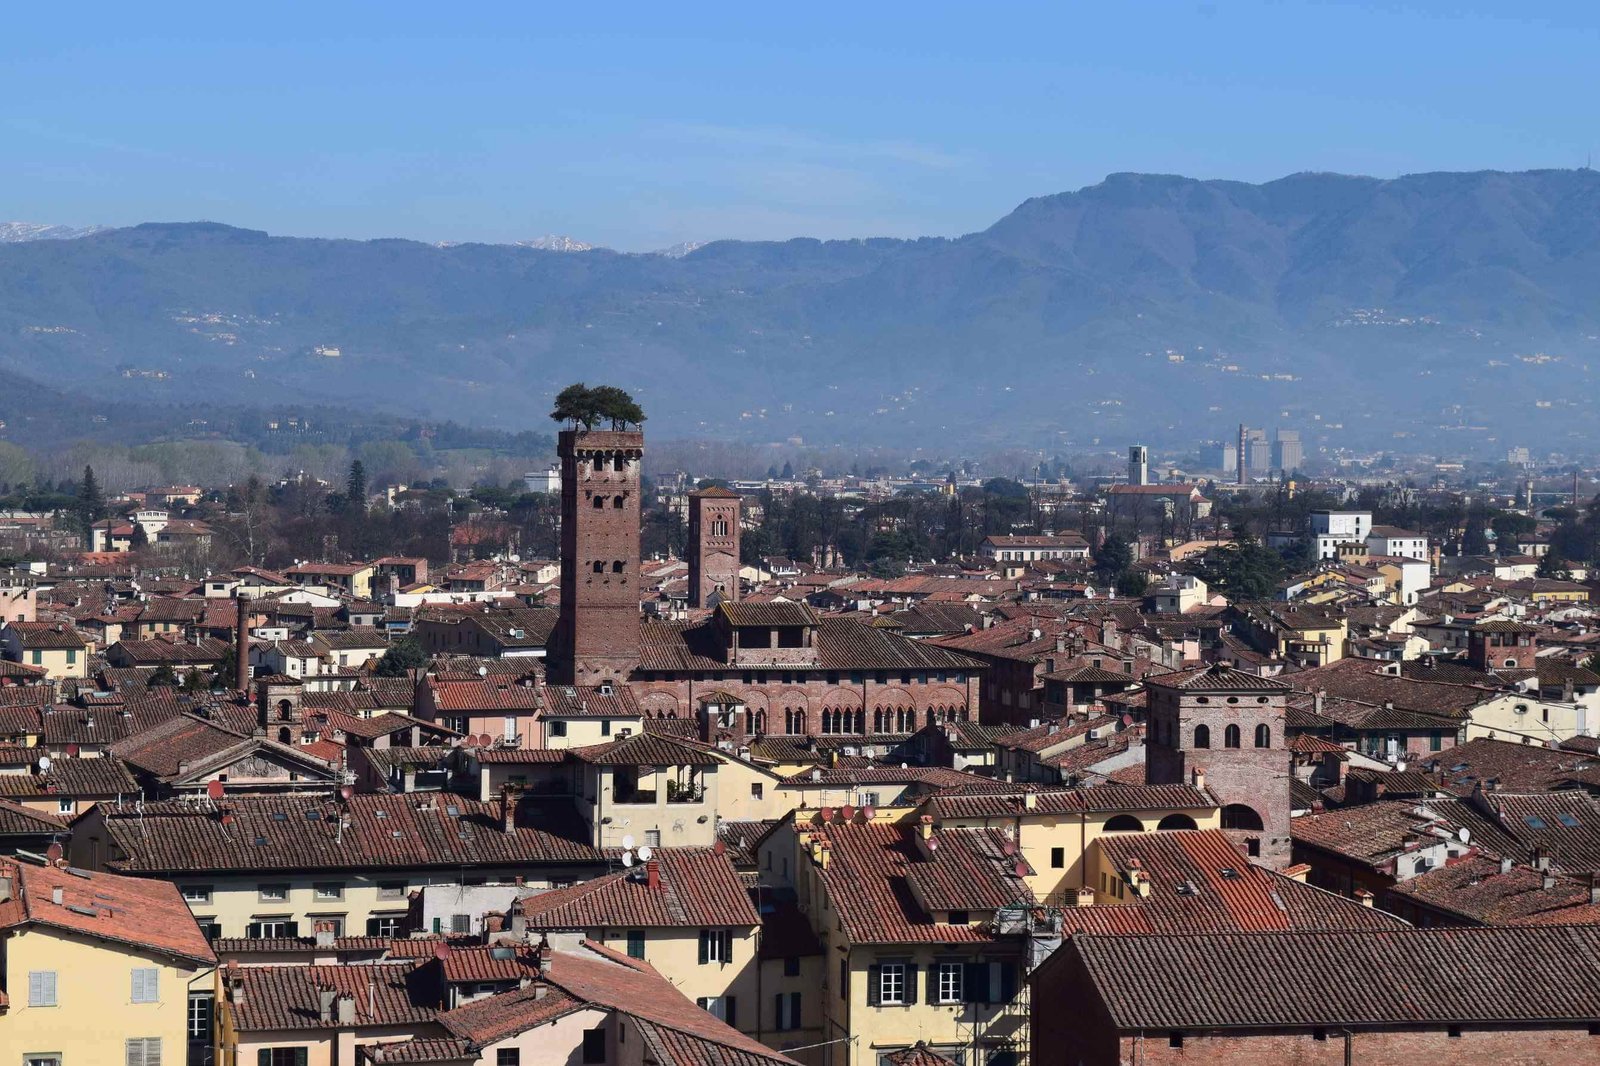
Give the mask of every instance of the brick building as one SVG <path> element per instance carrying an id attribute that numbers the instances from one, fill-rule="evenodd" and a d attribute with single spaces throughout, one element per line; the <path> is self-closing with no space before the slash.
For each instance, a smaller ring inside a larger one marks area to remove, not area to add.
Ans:
<path id="1" fill-rule="evenodd" d="M 1251 857 L 1278 868 L 1288 864 L 1290 856 L 1290 759 L 1284 727 L 1289 687 L 1279 681 L 1219 665 L 1148 678 L 1147 776 L 1150 784 L 1174 784 L 1201 779 L 1222 804 L 1222 824 Z"/>
<path id="2" fill-rule="evenodd" d="M 701 740 L 743 743 L 745 738 L 763 734 L 859 736 L 878 733 L 909 733 L 931 722 L 976 720 L 984 663 L 953 650 L 909 639 L 852 619 L 820 617 L 800 602 L 745 603 L 737 600 L 739 499 L 722 490 L 703 490 L 690 501 L 700 519 L 695 576 L 703 594 L 714 594 L 719 583 L 727 589 L 709 617 L 693 622 L 641 622 L 639 465 L 644 447 L 642 433 L 567 430 L 561 434 L 558 450 L 563 464 L 563 509 L 560 612 L 550 646 L 548 678 L 555 685 L 575 685 L 578 699 L 607 695 L 626 684 L 645 718 L 691 719 Z"/>
<path id="3" fill-rule="evenodd" d="M 1071 939 L 1036 971 L 1031 1006 L 1033 1047 L 1052 1050 L 1047 1062 L 1087 1066 L 1176 1063 L 1407 1066 L 1417 1063 L 1600 1063 L 1600 976 L 1595 964 L 1600 928 L 1573 927 L 1240 933 L 1152 936 L 1078 936 Z"/>
<path id="4" fill-rule="evenodd" d="M 694 608 L 711 608 L 722 602 L 739 600 L 740 540 L 740 516 L 741 496 L 729 490 L 717 486 L 689 493 L 688 542 L 689 562 L 689 607 Z"/>
<path id="5" fill-rule="evenodd" d="M 564 430 L 557 446 L 562 468 L 561 527 L 562 558 L 560 612 L 553 640 L 551 675 L 553 682 L 592 686 L 625 680 L 638 661 L 640 584 L 640 480 L 643 445 L 643 433 L 627 431 Z"/>

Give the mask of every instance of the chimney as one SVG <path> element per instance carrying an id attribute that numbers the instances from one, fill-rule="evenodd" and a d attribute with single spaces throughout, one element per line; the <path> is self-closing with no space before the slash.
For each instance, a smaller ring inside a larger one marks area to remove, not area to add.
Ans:
<path id="1" fill-rule="evenodd" d="M 336 996 L 335 1005 L 337 1022 L 342 1025 L 354 1025 L 356 1018 L 355 1001 L 353 995 L 346 993 L 341 993 Z"/>
<path id="2" fill-rule="evenodd" d="M 1364 907 L 1372 908 L 1374 904 L 1374 894 L 1368 890 L 1362 889 L 1357 889 L 1354 894 L 1358 902 Z"/>
<path id="3" fill-rule="evenodd" d="M 927 840 L 931 838 L 933 834 L 934 826 L 932 815 L 922 815 L 919 820 L 919 831 L 922 839 Z"/>
<path id="4" fill-rule="evenodd" d="M 1320 715 L 1323 710 L 1326 693 L 1326 689 L 1317 689 L 1314 695 L 1314 711 Z"/>
<path id="5" fill-rule="evenodd" d="M 248 635 L 248 611 L 246 598 L 236 595 L 235 678 L 235 688 L 242 692 L 247 690 L 249 679 L 248 650 L 249 646 Z"/>
<path id="6" fill-rule="evenodd" d="M 1023 805 L 1025 810 L 1035 810 L 1037 807 L 1037 793 L 1031 789 L 1024 793 L 1023 800 Z"/>
<path id="7" fill-rule="evenodd" d="M 1499 861 L 1499 871 L 1501 875 L 1509 874 L 1513 867 L 1513 860 L 1508 857 L 1502 856 Z"/>
<path id="8" fill-rule="evenodd" d="M 536 954 L 537 965 L 541 975 L 549 975 L 553 961 L 553 951 L 549 943 L 548 933 L 542 935 Z"/>
<path id="9" fill-rule="evenodd" d="M 1600 873 L 1591 872 L 1589 876 L 1590 886 L 1590 904 L 1600 906 Z"/>
<path id="10" fill-rule="evenodd" d="M 503 785 L 501 789 L 501 827 L 503 832 L 509 834 L 515 831 L 516 800 L 512 785 Z"/>
<path id="11" fill-rule="evenodd" d="M 1543 873 L 1541 880 L 1541 888 L 1547 891 L 1553 889 L 1556 884 L 1556 876 L 1551 872 L 1547 870 Z"/>
<path id="12" fill-rule="evenodd" d="M 57 905 L 64 905 L 64 889 L 60 886 L 54 886 L 51 891 L 51 898 L 53 903 Z"/>
<path id="13" fill-rule="evenodd" d="M 8 902 L 12 898 L 16 876 L 17 876 L 15 868 L 8 865 L 0 865 L 0 903 Z"/>
<path id="14" fill-rule="evenodd" d="M 659 890 L 661 885 L 659 859 L 652 858 L 646 861 L 646 877 L 647 885 L 650 890 Z"/>
<path id="15" fill-rule="evenodd" d="M 318 988 L 319 1020 L 325 1024 L 333 1021 L 336 1001 L 339 997 L 337 991 L 331 988 Z"/>
<path id="16" fill-rule="evenodd" d="M 246 1000 L 243 980 L 237 960 L 230 960 L 227 964 L 227 971 L 226 986 L 231 993 L 230 998 L 235 1006 L 244 1004 Z"/>
<path id="17" fill-rule="evenodd" d="M 1092 906 L 1094 902 L 1095 894 L 1095 890 L 1088 886 L 1082 886 L 1077 889 L 1075 900 L 1075 906 L 1080 908 Z"/>
<path id="18" fill-rule="evenodd" d="M 335 941 L 334 926 L 332 922 L 317 922 L 314 927 L 315 937 L 315 943 L 317 947 L 332 947 Z"/>
<path id="19" fill-rule="evenodd" d="M 1206 786 L 1205 770 L 1200 767 L 1194 767 L 1191 771 L 1192 784 L 1194 788 L 1203 790 Z"/>
<path id="20" fill-rule="evenodd" d="M 1533 864 L 1535 868 L 1541 871 L 1547 871 L 1551 869 L 1551 857 L 1548 851 L 1541 847 L 1534 850 L 1534 859 Z"/>

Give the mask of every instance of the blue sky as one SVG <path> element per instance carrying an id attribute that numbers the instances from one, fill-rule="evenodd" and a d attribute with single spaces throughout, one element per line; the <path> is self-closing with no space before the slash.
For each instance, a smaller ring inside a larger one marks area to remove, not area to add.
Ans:
<path id="1" fill-rule="evenodd" d="M 632 251 L 716 238 L 956 235 L 985 227 L 1028 197 L 1079 188 L 1120 170 L 1261 181 L 1308 169 L 1390 176 L 1424 170 L 1579 166 L 1600 141 L 1593 114 L 1600 55 L 1600 3 L 1087 3 L 669 4 L 325 3 L 14 5 L 0 43 L 0 219 L 76 224 L 208 219 L 295 235 L 503 241 L 557 233 Z"/>

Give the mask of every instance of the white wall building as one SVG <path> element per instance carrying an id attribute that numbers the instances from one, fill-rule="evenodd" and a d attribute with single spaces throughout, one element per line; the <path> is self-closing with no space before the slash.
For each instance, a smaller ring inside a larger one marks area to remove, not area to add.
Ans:
<path id="1" fill-rule="evenodd" d="M 1339 544 L 1356 543 L 1365 544 L 1373 527 L 1371 512 L 1347 511 L 1313 511 L 1310 516 L 1310 528 L 1315 558 L 1320 560 L 1337 558 Z"/>

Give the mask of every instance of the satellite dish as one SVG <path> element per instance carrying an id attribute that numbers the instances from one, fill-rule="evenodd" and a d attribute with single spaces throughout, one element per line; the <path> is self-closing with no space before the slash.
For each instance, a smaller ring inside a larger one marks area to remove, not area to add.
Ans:
<path id="1" fill-rule="evenodd" d="M 480 678 L 486 677 L 488 671 L 486 665 L 480 665 L 477 672 Z"/>
<path id="2" fill-rule="evenodd" d="M 354 791 L 352 786 L 347 785 L 340 788 L 340 794 L 342 798 L 348 801 L 353 796 Z"/>
<path id="3" fill-rule="evenodd" d="M 634 854 L 630 851 L 625 851 L 622 856 L 622 863 L 625 868 L 631 868 L 634 864 Z"/>
<path id="4" fill-rule="evenodd" d="M 1471 834 L 1470 830 L 1466 827 L 1461 827 L 1458 831 L 1458 837 L 1461 842 L 1465 844 L 1470 842 Z"/>
<path id="5" fill-rule="evenodd" d="M 847 822 L 854 818 L 855 810 L 854 806 L 846 805 L 839 812 L 843 820 Z"/>
<path id="6" fill-rule="evenodd" d="M 623 848 L 630 850 L 635 847 L 635 841 L 631 834 L 623 836 L 622 842 Z"/>
<path id="7" fill-rule="evenodd" d="M 939 850 L 939 842 L 937 837 L 930 837 L 927 842 L 928 849 L 932 852 Z"/>
<path id="8" fill-rule="evenodd" d="M 39 769 L 42 772 L 48 771 L 51 765 L 51 759 L 47 756 L 41 756 L 38 761 Z"/>
<path id="9" fill-rule="evenodd" d="M 1395 768 L 1395 772 L 1405 772 L 1406 768 L 1406 764 L 1404 761 L 1396 762 Z"/>
<path id="10" fill-rule="evenodd" d="M 653 856 L 653 849 L 647 845 L 640 848 L 638 852 L 639 858 L 644 861 L 648 861 Z"/>
<path id="11" fill-rule="evenodd" d="M 217 779 L 213 779 L 207 782 L 207 794 L 210 799 L 214 801 L 222 800 L 224 793 L 224 785 L 222 781 Z"/>
<path id="12" fill-rule="evenodd" d="M 1002 844 L 1002 853 L 1008 857 L 1016 854 L 1016 846 L 1013 841 L 1007 840 Z"/>
<path id="13" fill-rule="evenodd" d="M 1020 878 L 1026 877 L 1028 872 L 1028 866 L 1024 861 L 1018 860 L 1013 868 L 1014 875 Z"/>
<path id="14" fill-rule="evenodd" d="M 875 807 L 867 806 L 862 809 L 862 813 L 865 819 L 869 821 L 874 820 L 876 813 Z"/>

